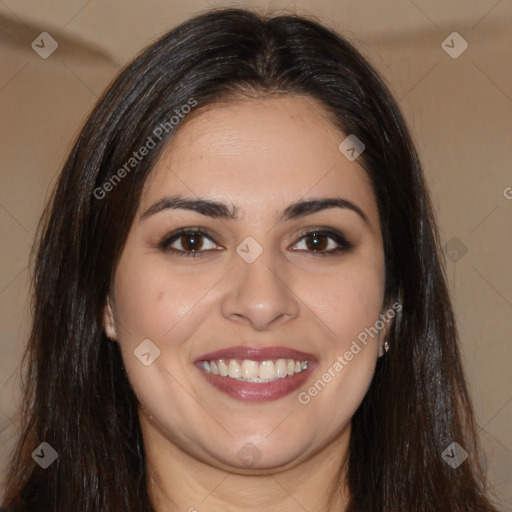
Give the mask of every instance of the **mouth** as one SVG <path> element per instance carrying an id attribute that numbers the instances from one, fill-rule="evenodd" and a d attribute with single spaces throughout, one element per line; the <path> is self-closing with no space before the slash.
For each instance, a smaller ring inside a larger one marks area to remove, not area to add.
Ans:
<path id="1" fill-rule="evenodd" d="M 277 400 L 291 393 L 300 387 L 307 379 L 318 362 L 314 355 L 284 347 L 243 347 L 239 346 L 226 349 L 206 354 L 196 359 L 194 363 L 201 373 L 212 386 L 234 398 L 245 401 L 260 402 Z"/>

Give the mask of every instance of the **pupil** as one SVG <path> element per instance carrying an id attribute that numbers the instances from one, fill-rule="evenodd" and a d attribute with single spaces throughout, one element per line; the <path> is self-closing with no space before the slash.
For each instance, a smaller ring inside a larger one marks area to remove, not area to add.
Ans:
<path id="1" fill-rule="evenodd" d="M 317 249 L 317 250 L 323 246 L 325 242 L 326 241 L 322 241 L 322 239 L 323 235 L 314 234 L 310 236 L 310 241 L 311 241 L 310 245 L 312 249 Z"/>
<path id="2" fill-rule="evenodd" d="M 197 250 L 200 246 L 200 237 L 201 235 L 194 234 L 190 234 L 188 235 L 184 235 L 185 243 L 182 242 L 184 248 L 188 250 Z"/>

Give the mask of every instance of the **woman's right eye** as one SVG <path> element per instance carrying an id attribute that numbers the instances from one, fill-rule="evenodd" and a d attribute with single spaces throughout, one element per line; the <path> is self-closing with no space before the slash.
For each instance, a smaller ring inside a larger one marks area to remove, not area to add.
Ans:
<path id="1" fill-rule="evenodd" d="M 202 229 L 198 229 L 184 228 L 168 235 L 160 241 L 158 245 L 161 250 L 165 252 L 171 252 L 180 256 L 195 257 L 214 250 L 218 247 L 214 242 L 212 238 L 207 232 Z M 210 248 L 205 242 L 205 239 L 209 240 L 210 244 Z"/>

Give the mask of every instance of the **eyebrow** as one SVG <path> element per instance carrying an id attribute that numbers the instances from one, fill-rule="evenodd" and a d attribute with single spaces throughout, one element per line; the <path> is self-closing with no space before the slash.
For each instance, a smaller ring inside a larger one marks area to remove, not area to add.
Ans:
<path id="1" fill-rule="evenodd" d="M 231 205 L 203 198 L 188 198 L 178 195 L 164 197 L 156 202 L 150 207 L 139 217 L 141 221 L 160 212 L 166 210 L 170 210 L 181 209 L 193 211 L 212 218 L 218 218 L 228 220 L 237 220 L 240 209 Z M 298 201 L 287 206 L 279 215 L 279 222 L 297 219 L 310 215 L 323 210 L 334 208 L 348 209 L 356 213 L 369 225 L 369 220 L 367 216 L 361 208 L 352 202 L 346 199 L 337 197 L 325 197 Z"/>

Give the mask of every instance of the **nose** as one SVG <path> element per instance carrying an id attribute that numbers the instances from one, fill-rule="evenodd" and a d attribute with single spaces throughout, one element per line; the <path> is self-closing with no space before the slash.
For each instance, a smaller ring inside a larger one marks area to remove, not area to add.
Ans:
<path id="1" fill-rule="evenodd" d="M 265 250 L 253 263 L 248 263 L 235 254 L 235 267 L 228 278 L 229 285 L 222 301 L 222 313 L 225 318 L 241 324 L 248 323 L 256 330 L 265 330 L 274 325 L 288 322 L 297 317 L 300 310 L 300 300 L 293 290 L 293 285 L 286 277 L 290 275 L 286 270 L 284 261 L 278 262 L 275 256 Z"/>

